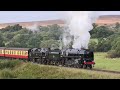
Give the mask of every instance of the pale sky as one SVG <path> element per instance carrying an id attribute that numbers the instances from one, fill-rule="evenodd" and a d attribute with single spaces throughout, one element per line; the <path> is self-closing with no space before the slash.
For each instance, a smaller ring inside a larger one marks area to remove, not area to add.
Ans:
<path id="1" fill-rule="evenodd" d="M 7 23 L 16 22 L 20 22 L 35 21 L 49 20 L 56 19 L 60 19 L 62 17 L 59 13 L 59 11 L 0 11 L 0 23 Z M 120 15 L 120 11 L 97 11 L 102 15 Z"/>

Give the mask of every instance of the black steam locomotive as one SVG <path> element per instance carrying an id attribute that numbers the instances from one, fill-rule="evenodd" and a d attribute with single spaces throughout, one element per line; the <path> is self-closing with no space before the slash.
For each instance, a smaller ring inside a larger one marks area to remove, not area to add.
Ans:
<path id="1" fill-rule="evenodd" d="M 64 49 L 60 50 L 58 49 L 42 48 L 14 48 L 0 47 L 0 58 L 5 58 L 20 59 L 38 63 L 48 65 L 55 65 L 59 66 L 72 67 L 81 68 L 85 68 L 89 67 L 91 70 L 95 63 L 94 60 L 94 55 L 93 51 L 85 49 L 80 50 L 78 49 Z"/>
<path id="2" fill-rule="evenodd" d="M 28 56 L 29 54 L 28 60 L 34 62 L 41 63 L 39 64 L 52 65 L 60 66 L 71 67 L 82 68 L 86 69 L 87 67 L 91 69 L 92 69 L 92 68 L 94 65 L 95 64 L 94 59 L 94 55 L 93 51 L 85 49 L 80 50 L 78 49 L 65 49 L 61 50 L 57 49 L 52 50 L 49 48 L 32 48 L 34 49 L 29 49 L 29 53 Z"/>

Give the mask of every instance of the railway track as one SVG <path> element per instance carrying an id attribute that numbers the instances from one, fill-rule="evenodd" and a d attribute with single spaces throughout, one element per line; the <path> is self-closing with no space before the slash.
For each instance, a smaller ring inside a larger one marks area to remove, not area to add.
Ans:
<path id="1" fill-rule="evenodd" d="M 120 74 L 120 71 L 114 71 L 108 70 L 96 69 L 92 68 L 94 69 L 86 69 L 80 68 L 75 68 L 77 69 L 87 70 L 92 71 L 105 72 L 109 73 Z M 62 67 L 70 68 L 74 68 L 76 67 L 69 67 L 63 66 Z"/>
<path id="2" fill-rule="evenodd" d="M 92 69 L 91 71 L 95 71 L 104 72 L 117 74 L 120 74 L 120 72 L 119 71 L 115 71 L 105 70 L 96 69 Z"/>
<path id="3" fill-rule="evenodd" d="M 72 68 L 79 69 L 92 71 L 105 72 L 109 73 L 120 74 L 120 71 L 116 71 L 106 70 L 98 69 L 92 68 L 94 69 L 87 69 L 89 68 L 86 69 L 74 67 L 64 66 L 58 66 L 56 67 L 61 67 Z M 46 64 L 40 64 L 43 65 L 48 65 Z M 50 65 L 53 66 L 57 66 L 55 65 Z M 38 64 L 38 63 L 37 62 L 37 64 Z"/>

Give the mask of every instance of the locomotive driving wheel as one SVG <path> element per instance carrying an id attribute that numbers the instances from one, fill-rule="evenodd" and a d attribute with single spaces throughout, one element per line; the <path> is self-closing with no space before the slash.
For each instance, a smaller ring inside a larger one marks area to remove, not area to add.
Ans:
<path id="1" fill-rule="evenodd" d="M 87 69 L 87 65 L 83 65 L 83 68 L 86 69 Z"/>
<path id="2" fill-rule="evenodd" d="M 92 65 L 87 66 L 91 69 L 92 69 Z"/>
<path id="3" fill-rule="evenodd" d="M 32 62 L 35 63 L 35 59 L 32 59 Z"/>
<path id="4" fill-rule="evenodd" d="M 83 65 L 80 65 L 80 68 L 83 68 Z"/>

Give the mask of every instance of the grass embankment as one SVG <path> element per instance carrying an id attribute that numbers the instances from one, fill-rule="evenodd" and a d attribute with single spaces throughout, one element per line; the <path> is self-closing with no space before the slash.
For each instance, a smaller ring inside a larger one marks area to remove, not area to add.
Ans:
<path id="1" fill-rule="evenodd" d="M 1 61 L 0 62 L 0 78 L 2 79 L 6 78 L 5 79 L 13 78 L 14 79 L 120 79 L 120 75 L 119 74 L 105 73 L 106 72 L 102 73 L 97 71 L 84 70 L 71 68 L 60 67 L 52 66 L 42 65 L 31 63 L 27 63 L 20 61 L 16 60 L 10 61 L 3 60 Z M 95 67 L 98 67 L 99 66 L 99 64 L 97 64 L 98 66 Z M 98 60 L 97 62 L 98 63 Z"/>

